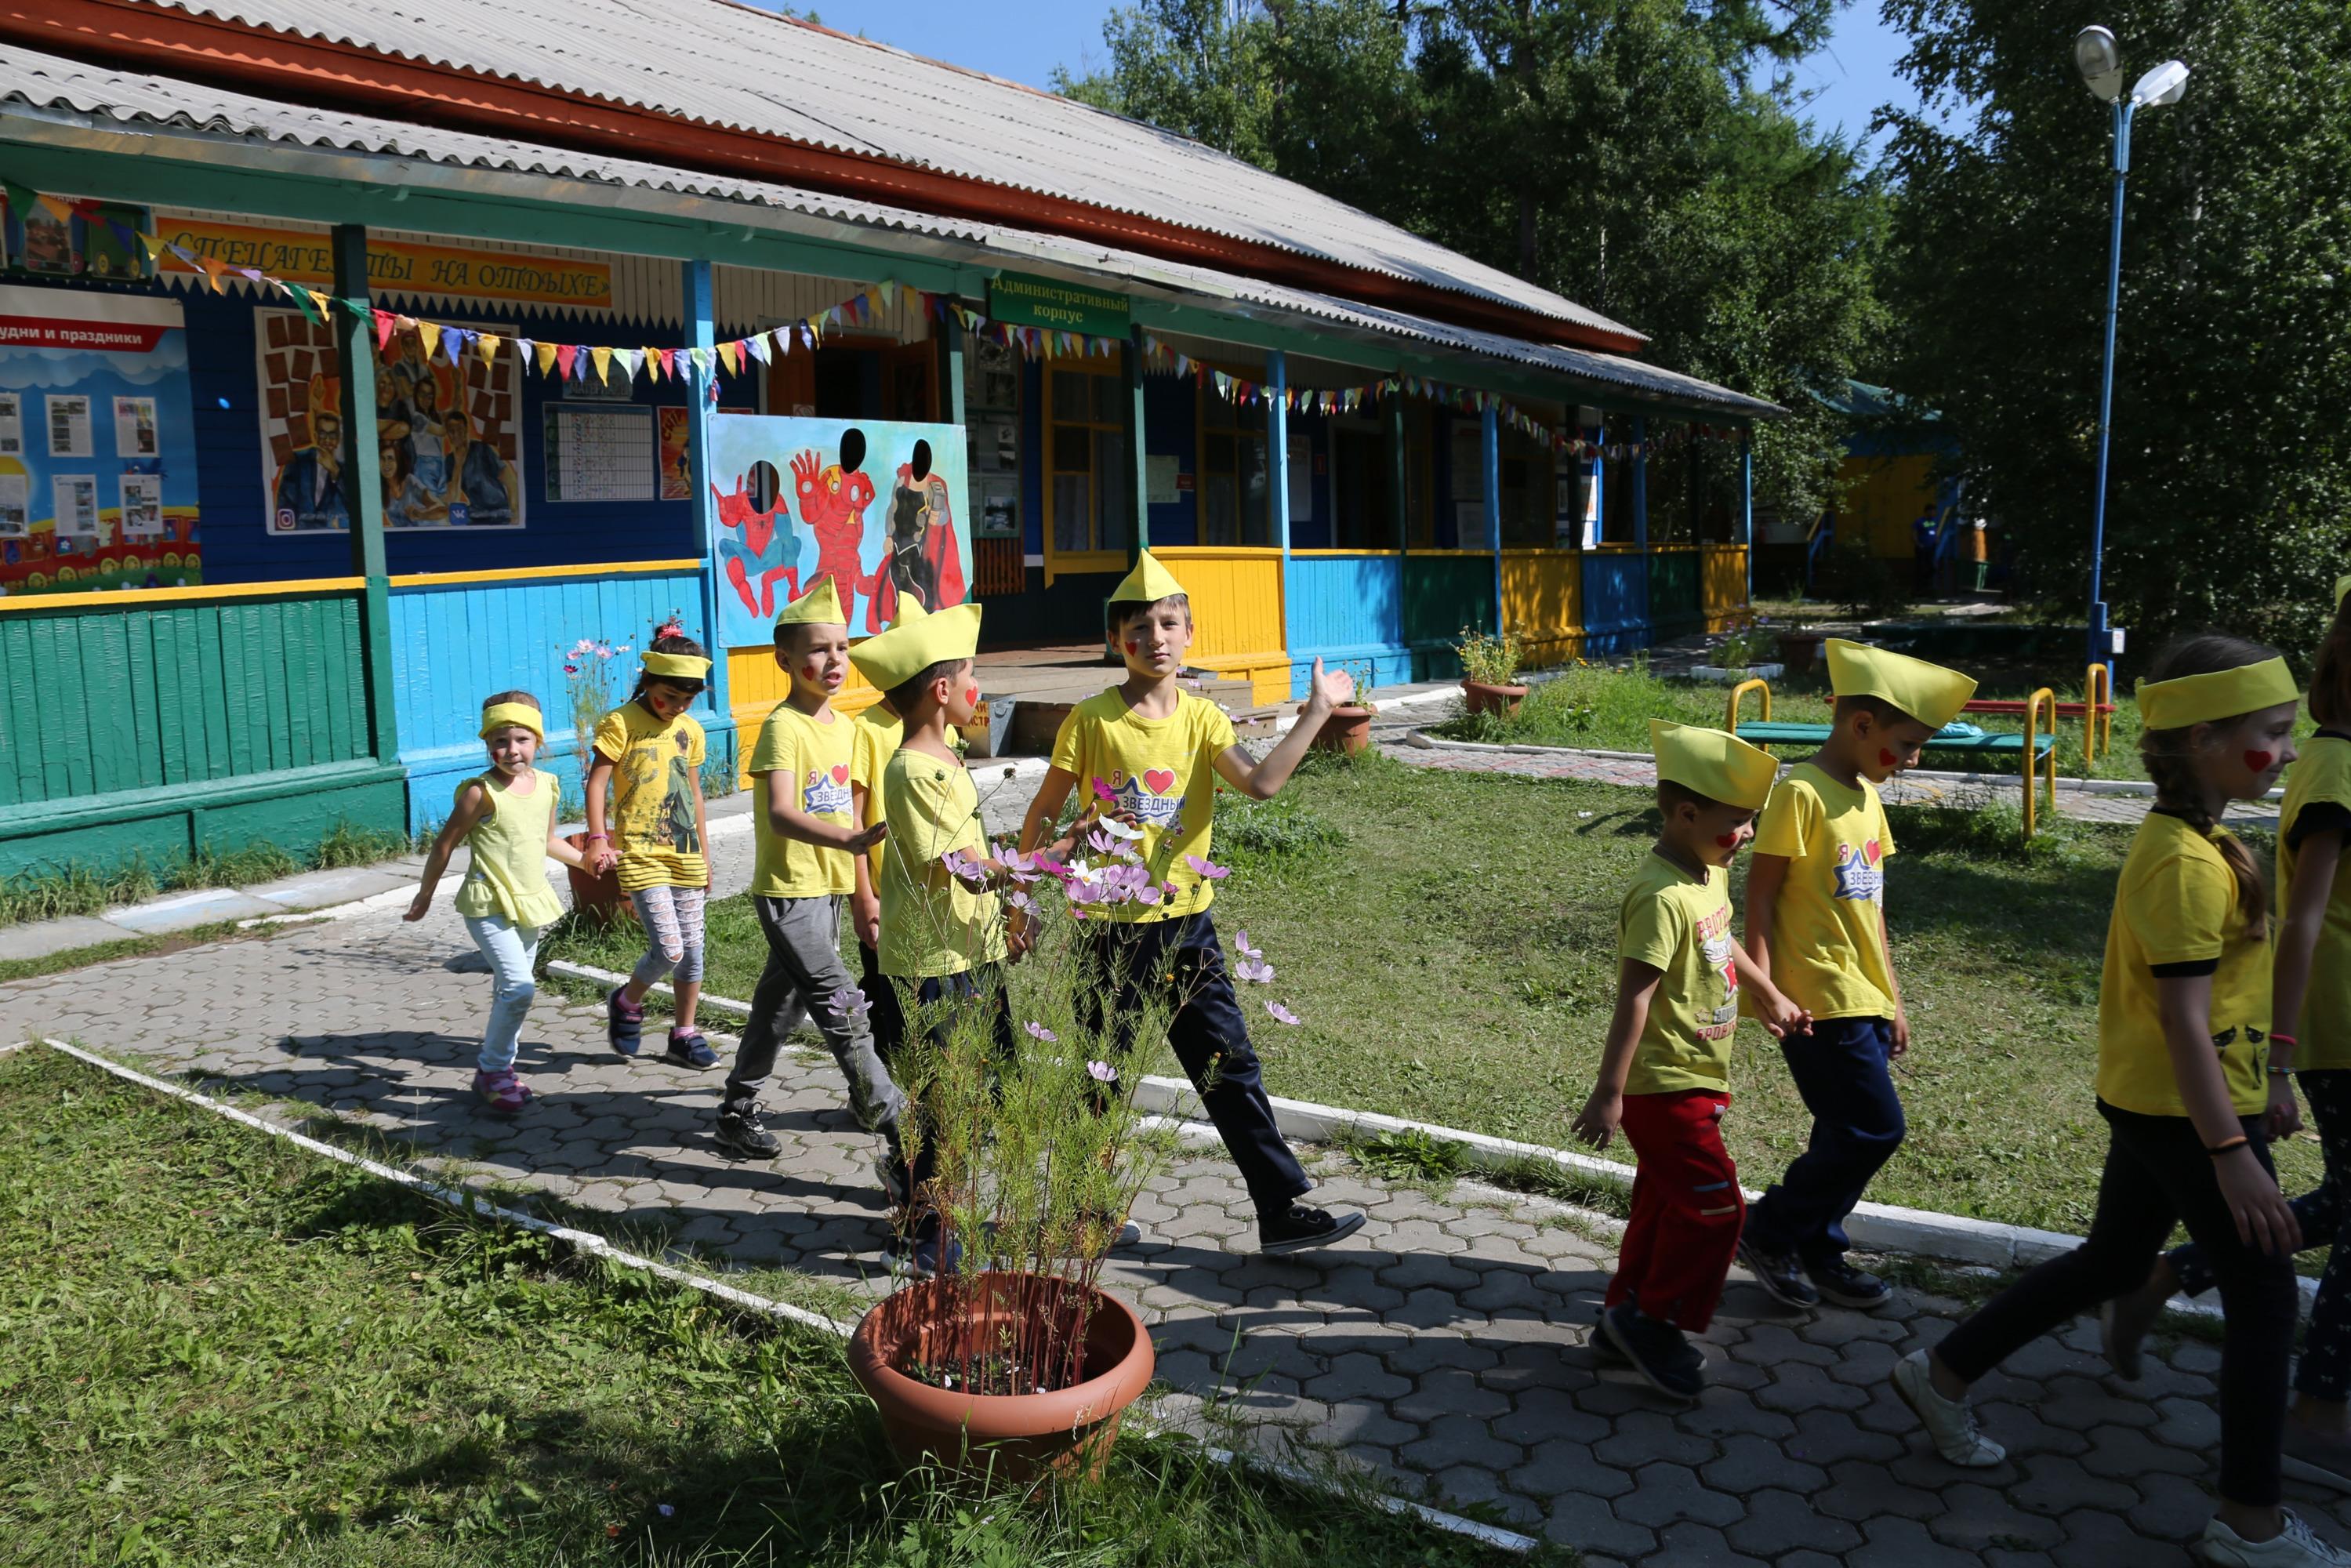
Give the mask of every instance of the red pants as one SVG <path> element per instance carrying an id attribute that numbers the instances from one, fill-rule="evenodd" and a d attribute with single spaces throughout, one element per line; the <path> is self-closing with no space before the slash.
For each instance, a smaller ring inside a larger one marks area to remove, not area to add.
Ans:
<path id="1" fill-rule="evenodd" d="M 1735 1254 L 1745 1215 L 1743 1196 L 1719 1128 L 1730 1097 L 1721 1091 L 1691 1090 L 1624 1097 L 1622 1129 L 1638 1158 L 1630 1220 L 1621 1244 L 1619 1265 L 1604 1297 L 1610 1307 L 1630 1299 L 1640 1312 L 1694 1333 L 1708 1327 Z"/>

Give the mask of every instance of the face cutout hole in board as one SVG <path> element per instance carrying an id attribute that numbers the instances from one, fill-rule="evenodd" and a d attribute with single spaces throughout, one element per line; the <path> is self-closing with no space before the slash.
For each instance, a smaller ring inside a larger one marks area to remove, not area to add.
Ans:
<path id="1" fill-rule="evenodd" d="M 772 464 L 763 459 L 756 462 L 751 465 L 747 477 L 750 503 L 755 512 L 767 513 L 776 509 L 782 488 L 780 475 Z"/>

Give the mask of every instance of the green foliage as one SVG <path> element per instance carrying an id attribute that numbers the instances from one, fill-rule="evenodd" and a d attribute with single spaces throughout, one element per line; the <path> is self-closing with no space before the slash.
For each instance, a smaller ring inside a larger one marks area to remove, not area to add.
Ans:
<path id="1" fill-rule="evenodd" d="M 375 863 L 407 853 L 413 845 L 404 835 L 376 831 L 339 821 L 306 855 L 262 841 L 227 851 L 208 845 L 154 867 L 141 857 L 108 873 L 79 865 L 37 875 L 0 876 L 0 925 L 100 914 L 107 908 L 142 902 L 167 891 L 239 886 L 272 881 L 314 869 L 338 869 Z"/>
<path id="2" fill-rule="evenodd" d="M 2351 10 L 2337 0 L 2123 0 L 2091 13 L 2062 0 L 1887 0 L 1886 16 L 1911 35 L 1903 72 L 1928 99 L 1920 113 L 1891 112 L 1890 163 L 1903 183 L 1885 289 L 1901 329 L 1886 379 L 1939 413 L 1962 449 L 1971 507 L 2000 517 L 2016 545 L 2024 588 L 2080 609 L 2086 591 L 2110 211 L 2110 111 L 2086 91 L 2071 65 L 2067 41 L 2087 21 L 2110 26 L 2125 51 L 2127 80 L 2172 56 L 2193 70 L 2180 104 L 2139 111 L 2133 127 L 2114 398 L 2105 592 L 2141 655 L 2172 629 L 2213 624 L 2274 642 L 2304 658 L 2322 630 L 2351 514 L 2351 340 L 2345 300 L 2351 242 Z"/>
<path id="3" fill-rule="evenodd" d="M 1512 685 L 1524 657 L 1524 645 L 1517 630 L 1508 629 L 1495 634 L 1464 626 L 1454 647 L 1466 678 L 1481 684 L 1501 685 Z"/>
<path id="4" fill-rule="evenodd" d="M 1419 1181 L 1446 1185 L 1471 1169 L 1468 1145 L 1458 1140 L 1444 1139 L 1416 1127 L 1361 1136 L 1345 1143 L 1350 1154 L 1369 1171 L 1384 1179 Z"/>
<path id="5" fill-rule="evenodd" d="M 1817 135 L 1804 120 L 1783 68 L 1824 43 L 1834 0 L 1542 0 L 1519 6 L 1471 0 L 1410 5 L 1371 0 L 1299 0 L 1259 7 L 1212 0 L 1141 0 L 1105 21 L 1106 69 L 1054 85 L 1072 97 L 1197 139 L 1546 287 L 1651 335 L 1648 355 L 1663 364 L 1782 402 L 1792 417 L 1758 427 L 1754 450 L 1760 503 L 1800 517 L 1820 510 L 1836 455 L 1837 420 L 1804 390 L 1848 375 L 1884 331 L 1871 291 L 1884 199 L 1850 145 Z"/>
<path id="6" fill-rule="evenodd" d="M 1346 832 L 1325 816 L 1300 803 L 1294 795 L 1283 794 L 1267 801 L 1219 799 L 1214 841 L 1215 852 L 1238 871 L 1269 868 L 1324 854 L 1345 844 Z"/>

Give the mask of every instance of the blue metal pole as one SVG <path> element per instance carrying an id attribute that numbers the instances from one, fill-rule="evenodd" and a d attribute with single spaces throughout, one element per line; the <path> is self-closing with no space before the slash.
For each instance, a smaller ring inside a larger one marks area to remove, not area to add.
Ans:
<path id="1" fill-rule="evenodd" d="M 1497 408 L 1489 402 L 1481 413 L 1481 464 L 1484 478 L 1484 505 L 1489 542 L 1491 551 L 1496 632 L 1502 633 L 1508 625 L 1504 612 L 1499 492 L 1499 423 Z"/>
<path id="2" fill-rule="evenodd" d="M 2118 303 L 2120 257 L 2131 124 L 2135 105 L 2127 97 L 2118 99 L 2114 108 L 2112 202 L 2108 290 L 2104 329 L 2104 355 L 2098 427 L 2098 451 L 2095 495 L 2088 634 L 2088 662 L 2112 664 L 2112 642 L 2107 627 L 2107 607 L 2103 598 L 2103 550 L 2111 429 L 2111 406 Z"/>
<path id="3" fill-rule="evenodd" d="M 718 533 L 708 452 L 712 396 L 717 375 L 715 355 L 715 291 L 713 265 L 705 260 L 692 260 L 682 264 L 683 311 L 687 348 L 706 350 L 699 365 L 688 355 L 690 413 L 689 417 L 688 467 L 696 552 L 701 558 L 699 611 L 712 660 L 709 687 L 714 727 L 732 728 L 727 653 L 720 635 Z"/>

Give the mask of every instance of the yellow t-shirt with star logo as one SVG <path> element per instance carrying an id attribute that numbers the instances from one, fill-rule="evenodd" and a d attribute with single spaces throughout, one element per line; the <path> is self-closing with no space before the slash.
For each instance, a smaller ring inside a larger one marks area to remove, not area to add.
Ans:
<path id="1" fill-rule="evenodd" d="M 850 780 L 852 786 L 866 791 L 865 811 L 860 825 L 869 827 L 886 821 L 882 781 L 883 768 L 904 742 L 904 721 L 878 703 L 858 713 L 852 726 Z"/>
<path id="2" fill-rule="evenodd" d="M 2351 1067 L 2351 854 L 2338 863 L 2311 963 L 2299 1028 L 2289 1030 L 2298 1040 L 2294 1058 L 2296 1067 L 2333 1071 Z M 2292 895 L 2300 852 L 2308 835 L 2314 831 L 2344 831 L 2351 847 L 2351 735 L 2324 728 L 2301 747 L 2300 756 L 2287 774 L 2277 848 L 2278 908 L 2284 910 Z"/>
<path id="3" fill-rule="evenodd" d="M 683 713 L 664 722 L 637 701 L 632 700 L 605 714 L 592 738 L 596 753 L 614 765 L 608 787 L 606 826 L 620 860 L 616 875 L 625 893 L 662 885 L 704 888 L 709 880 L 697 819 L 695 781 L 705 757 L 705 737 L 699 722 Z"/>
<path id="4" fill-rule="evenodd" d="M 1214 899 L 1214 884 L 1189 867 L 1185 857 L 1210 858 L 1216 777 L 1214 760 L 1237 741 L 1231 719 L 1214 704 L 1189 692 L 1180 694 L 1175 712 L 1164 720 L 1147 720 L 1132 711 L 1116 687 L 1078 704 L 1062 724 L 1052 750 L 1051 766 L 1075 777 L 1081 809 L 1128 812 L 1144 835 L 1137 847 L 1156 880 L 1174 884 L 1175 892 L 1156 905 L 1123 904 L 1105 912 L 1103 918 L 1127 923 L 1182 918 L 1208 907 Z M 1096 791 L 1097 783 L 1115 799 L 1105 804 Z"/>
<path id="5" fill-rule="evenodd" d="M 1784 857 L 1791 861 L 1775 905 L 1770 935 L 1771 978 L 1779 990 L 1818 1019 L 1857 1017 L 1891 1019 L 1895 1010 L 1885 950 L 1883 915 L 1884 864 L 1896 849 L 1878 793 L 1866 778 L 1848 788 L 1811 762 L 1799 763 L 1775 786 L 1757 823 L 1753 852 Z"/>
<path id="6" fill-rule="evenodd" d="M 2161 1023 L 2158 982 L 2168 975 L 2211 975 L 2210 1031 L 2233 1106 L 2240 1115 L 2258 1114 L 2266 1108 L 2266 1044 L 2272 1000 L 2272 945 L 2266 936 L 2254 937 L 2238 899 L 2238 883 L 2215 843 L 2228 833 L 2217 826 L 2209 836 L 2178 817 L 2151 811 L 2137 830 L 2121 872 L 2105 947 L 2100 997 L 2096 1092 L 2100 1099 L 2123 1110 L 2159 1116 L 2187 1116 Z"/>
<path id="7" fill-rule="evenodd" d="M 803 812 L 836 826 L 850 827 L 853 819 L 851 778 L 854 722 L 827 709 L 826 721 L 807 715 L 787 700 L 777 705 L 763 724 L 747 770 L 756 780 L 778 772 L 791 779 L 794 804 Z M 753 804 L 757 857 L 750 892 L 757 896 L 788 899 L 843 895 L 853 888 L 853 867 L 849 852 L 785 837 L 773 831 L 766 808 L 765 782 Z"/>
<path id="8" fill-rule="evenodd" d="M 1626 1076 L 1625 1094 L 1648 1094 L 1696 1089 L 1727 1091 L 1730 1050 L 1739 1011 L 1739 986 L 1733 956 L 1728 869 L 1709 866 L 1700 878 L 1654 852 L 1644 862 L 1620 907 L 1618 958 L 1647 965 L 1662 972 Z"/>
<path id="9" fill-rule="evenodd" d="M 893 852 L 884 865 L 878 892 L 881 904 L 880 969 L 888 977 L 921 978 L 955 974 L 1008 956 L 998 897 L 991 889 L 975 889 L 952 877 L 913 876 L 907 868 L 941 869 L 941 858 L 956 851 L 985 856 L 987 845 L 976 788 L 963 765 L 902 747 L 883 765 L 883 787 Z"/>

